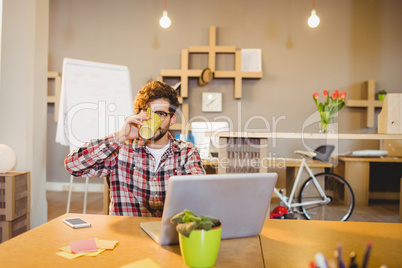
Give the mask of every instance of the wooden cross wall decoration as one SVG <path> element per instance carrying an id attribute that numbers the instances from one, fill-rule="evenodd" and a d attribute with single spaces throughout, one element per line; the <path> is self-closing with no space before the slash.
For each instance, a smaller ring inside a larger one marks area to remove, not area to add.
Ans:
<path id="1" fill-rule="evenodd" d="M 181 54 L 181 67 L 180 69 L 172 70 L 161 70 L 161 76 L 164 77 L 180 77 L 181 85 L 180 96 L 183 98 L 188 98 L 188 78 L 191 77 L 200 77 L 203 70 L 189 69 L 189 53 L 188 49 L 182 49 Z"/>
<path id="2" fill-rule="evenodd" d="M 208 53 L 208 68 L 210 68 L 212 72 L 215 72 L 216 62 L 216 54 L 223 53 L 230 53 L 234 54 L 236 51 L 236 47 L 234 46 L 217 46 L 216 43 L 216 27 L 214 26 L 210 26 L 209 31 L 209 46 L 190 46 L 189 48 L 189 52 L 192 53 Z"/>
<path id="3" fill-rule="evenodd" d="M 189 57 L 191 53 L 208 53 L 208 67 L 213 73 L 215 78 L 234 78 L 234 98 L 239 100 L 242 96 L 242 78 L 262 78 L 262 72 L 245 72 L 241 71 L 241 51 L 236 49 L 234 46 L 216 46 L 216 26 L 209 26 L 209 46 L 190 46 L 189 49 L 183 49 L 181 52 L 181 65 L 180 69 L 172 70 L 161 70 L 162 81 L 164 77 L 179 77 L 181 81 L 181 87 L 180 96 L 184 98 L 188 98 L 188 77 L 200 77 L 203 70 L 189 69 Z M 221 54 L 224 53 L 231 53 L 235 55 L 235 63 L 234 70 L 226 71 L 216 71 L 216 54 Z"/>
<path id="4" fill-rule="evenodd" d="M 241 63 L 242 65 L 241 56 L 241 51 L 237 50 L 235 53 L 235 69 L 231 71 L 215 71 L 215 75 L 214 73 L 215 78 L 234 78 L 234 98 L 237 99 L 241 99 L 242 95 L 242 79 L 245 78 L 258 78 L 262 77 L 262 72 L 245 72 L 241 70 Z"/>
<path id="5" fill-rule="evenodd" d="M 367 100 L 346 100 L 346 107 L 366 108 L 367 112 L 367 127 L 374 127 L 374 122 L 375 108 L 381 108 L 383 104 L 383 101 L 375 100 L 375 81 L 373 80 L 369 80 L 367 81 L 367 85 L 368 95 Z"/>

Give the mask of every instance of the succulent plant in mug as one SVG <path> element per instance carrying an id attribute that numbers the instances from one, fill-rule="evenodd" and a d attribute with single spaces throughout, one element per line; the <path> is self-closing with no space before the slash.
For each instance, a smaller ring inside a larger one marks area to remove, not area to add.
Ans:
<path id="1" fill-rule="evenodd" d="M 193 212 L 188 210 L 184 210 L 184 211 L 177 214 L 169 220 L 173 223 L 177 223 L 176 230 L 177 228 L 178 233 L 182 234 L 183 236 L 188 237 L 193 230 L 198 229 L 206 230 L 207 231 L 213 228 L 221 225 L 220 220 L 216 219 L 206 216 L 196 216 Z"/>
<path id="2" fill-rule="evenodd" d="M 205 216 L 197 216 L 191 211 L 185 210 L 177 214 L 170 219 L 171 222 L 177 224 L 176 228 L 178 232 L 180 248 L 181 254 L 186 265 L 190 267 L 210 267 L 214 266 L 218 255 L 221 239 L 222 225 L 220 220 Z"/>

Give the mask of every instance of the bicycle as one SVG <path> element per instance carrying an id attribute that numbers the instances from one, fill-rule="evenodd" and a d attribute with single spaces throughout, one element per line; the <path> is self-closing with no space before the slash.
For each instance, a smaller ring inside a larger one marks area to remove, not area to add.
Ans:
<path id="1" fill-rule="evenodd" d="M 326 162 L 328 162 L 329 157 L 334 149 L 333 145 L 325 145 L 317 148 L 315 152 L 295 151 L 295 153 L 303 157 L 289 197 L 285 196 L 282 192 L 275 188 L 274 191 L 288 210 L 290 214 L 294 213 L 303 214 L 306 219 L 313 220 L 346 221 L 351 215 L 353 211 L 355 201 L 352 189 L 346 180 L 339 175 L 326 171 L 322 173 L 314 174 L 308 165 L 306 159 L 310 158 Z M 300 189 L 298 197 L 299 204 L 294 202 L 295 192 L 300 181 L 303 168 L 307 171 L 310 177 L 303 184 Z"/>

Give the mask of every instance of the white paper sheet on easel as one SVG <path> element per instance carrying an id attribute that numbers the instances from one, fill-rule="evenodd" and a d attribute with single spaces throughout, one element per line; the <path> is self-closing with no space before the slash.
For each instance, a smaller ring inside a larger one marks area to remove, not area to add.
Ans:
<path id="1" fill-rule="evenodd" d="M 72 149 L 80 146 L 91 139 L 103 137 L 118 130 L 123 124 L 124 118 L 132 114 L 132 98 L 130 78 L 128 67 L 124 66 L 101 63 L 72 59 L 64 59 L 58 123 L 56 137 L 56 142 L 68 146 Z"/>
<path id="2" fill-rule="evenodd" d="M 241 67 L 241 71 L 246 72 L 261 72 L 262 70 L 262 60 L 261 58 L 262 54 L 261 49 L 241 49 L 241 53 L 242 57 L 241 60 L 242 62 Z"/>

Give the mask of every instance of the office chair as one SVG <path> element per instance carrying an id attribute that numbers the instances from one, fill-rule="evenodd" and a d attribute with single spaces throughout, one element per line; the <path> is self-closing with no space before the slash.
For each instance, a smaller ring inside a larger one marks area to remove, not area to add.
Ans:
<path id="1" fill-rule="evenodd" d="M 329 163 L 330 157 L 335 148 L 335 146 L 333 145 L 322 145 L 318 147 L 317 147 L 314 152 L 316 155 L 312 158 L 315 160 L 319 160 L 323 162 Z M 325 168 L 325 172 L 329 172 L 330 170 L 330 168 Z"/>
<path id="2" fill-rule="evenodd" d="M 335 146 L 333 145 L 321 145 L 314 150 L 314 153 L 316 153 L 316 156 L 313 157 L 314 160 L 318 160 L 329 163 L 328 162 L 331 155 L 335 148 Z"/>

